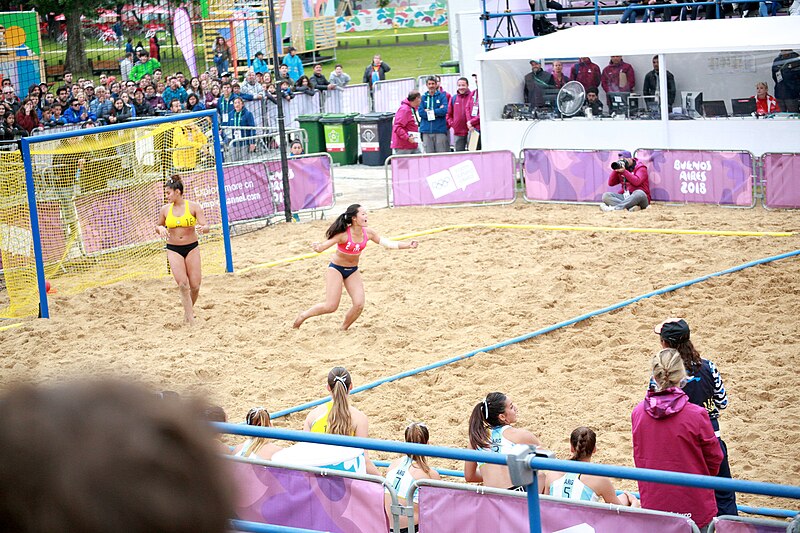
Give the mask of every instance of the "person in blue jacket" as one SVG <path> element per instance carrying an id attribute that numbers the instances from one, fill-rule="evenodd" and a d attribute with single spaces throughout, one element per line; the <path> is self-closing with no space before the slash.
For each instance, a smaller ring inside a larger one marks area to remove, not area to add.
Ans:
<path id="1" fill-rule="evenodd" d="M 304 75 L 304 70 L 302 61 L 296 53 L 296 48 L 292 47 L 288 47 L 288 55 L 284 56 L 281 64 L 287 65 L 289 77 L 293 80 L 297 80 Z"/>
<path id="2" fill-rule="evenodd" d="M 420 120 L 419 130 L 422 135 L 424 149 L 426 153 L 434 153 L 449 152 L 450 146 L 446 116 L 448 109 L 447 95 L 439 89 L 437 80 L 433 75 L 426 79 L 427 92 L 422 95 L 422 101 L 419 108 Z"/>
<path id="3" fill-rule="evenodd" d="M 269 72 L 269 64 L 264 58 L 263 52 L 259 51 L 255 55 L 253 62 L 253 69 L 255 73 L 265 73 Z"/>
<path id="4" fill-rule="evenodd" d="M 253 137 L 255 133 L 255 121 L 251 112 L 245 109 L 243 99 L 239 96 L 233 98 L 233 112 L 229 114 L 225 134 L 230 150 L 232 161 L 243 161 L 249 159 L 249 154 L 255 151 L 256 145 L 253 139 L 247 139 Z"/>

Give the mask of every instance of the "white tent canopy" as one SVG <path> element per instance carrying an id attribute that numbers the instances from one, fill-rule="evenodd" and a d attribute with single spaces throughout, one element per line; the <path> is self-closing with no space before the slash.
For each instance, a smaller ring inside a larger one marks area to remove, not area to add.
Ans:
<path id="1" fill-rule="evenodd" d="M 641 55 L 696 53 L 724 51 L 729 52 L 762 50 L 795 49 L 800 48 L 800 17 L 782 16 L 758 18 L 707 20 L 678 23 L 621 24 L 581 26 L 480 54 L 476 59 L 480 61 L 527 60 L 534 58 L 574 58 L 586 56 Z"/>

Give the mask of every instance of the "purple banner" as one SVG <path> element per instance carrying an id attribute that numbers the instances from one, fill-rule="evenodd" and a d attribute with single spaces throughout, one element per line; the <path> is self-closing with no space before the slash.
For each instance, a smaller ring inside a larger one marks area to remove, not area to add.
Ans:
<path id="1" fill-rule="evenodd" d="M 772 208 L 800 208 L 800 183 L 798 179 L 800 175 L 800 154 L 790 154 L 768 153 L 763 155 L 763 176 L 765 180 L 765 206 Z"/>
<path id="2" fill-rule="evenodd" d="M 133 244 L 146 243 L 157 239 L 153 229 L 158 220 L 158 209 L 163 205 L 164 195 L 162 182 L 151 182 L 128 189 L 106 190 L 77 196 L 74 201 L 80 223 L 84 251 L 89 254 Z M 122 231 L 118 220 L 114 220 L 112 216 L 124 214 L 126 230 Z M 101 204 L 103 209 L 97 209 Z"/>
<path id="3" fill-rule="evenodd" d="M 491 494 L 479 494 L 473 491 L 457 490 L 437 487 L 421 486 L 419 501 L 419 520 L 420 530 L 441 533 L 461 533 L 467 531 L 491 531 L 506 532 L 529 531 L 529 522 L 526 498 Z M 690 533 L 692 529 L 689 520 L 679 515 L 668 515 L 631 511 L 615 506 L 600 508 L 581 505 L 569 502 L 540 499 L 542 533 L 552 533 L 572 528 L 576 531 L 612 531 L 616 533 L 631 533 L 643 531 L 657 531 L 661 533 Z"/>
<path id="4" fill-rule="evenodd" d="M 525 196 L 527 200 L 585 202 L 599 202 L 604 192 L 613 191 L 608 185 L 608 178 L 610 171 L 610 164 L 618 159 L 619 150 L 602 151 L 534 150 L 523 150 L 525 186 Z"/>
<path id="5" fill-rule="evenodd" d="M 682 202 L 745 206 L 751 206 L 753 201 L 752 155 L 748 152 L 726 152 L 683 150 L 654 150 L 640 149 L 636 151 L 636 158 L 648 166 L 651 197 L 655 201 Z"/>
<path id="6" fill-rule="evenodd" d="M 784 522 L 774 521 L 771 525 L 762 520 L 754 519 L 749 523 L 737 520 L 714 517 L 715 531 L 721 533 L 786 533 L 788 523 Z"/>
<path id="7" fill-rule="evenodd" d="M 235 222 L 265 218 L 283 211 L 283 185 L 280 161 L 271 161 L 227 166 L 223 168 L 229 222 Z M 293 211 L 309 209 L 329 208 L 333 206 L 333 183 L 331 174 L 330 159 L 326 156 L 308 156 L 289 159 L 290 197 Z M 218 204 L 218 196 L 212 201 L 205 198 L 200 202 L 205 206 L 214 203 Z M 212 193 L 215 189 L 206 191 Z"/>
<path id="8" fill-rule="evenodd" d="M 493 152 L 465 152 L 405 157 L 395 157 L 391 159 L 393 193 L 395 206 L 410 206 L 480 202 L 512 201 L 515 197 L 516 166 L 514 154 L 509 151 L 497 151 Z"/>
<path id="9" fill-rule="evenodd" d="M 330 158 L 326 156 L 308 156 L 288 159 L 289 169 L 290 199 L 292 211 L 298 211 L 306 209 L 329 208 L 333 206 L 333 186 L 330 163 Z M 272 161 L 267 164 L 275 202 L 279 211 L 284 210 L 282 173 L 280 167 L 280 161 Z"/>
<path id="10" fill-rule="evenodd" d="M 230 223 L 241 221 L 265 218 L 276 213 L 270 188 L 269 178 L 265 170 L 264 164 L 259 162 L 241 165 L 228 166 L 223 168 L 227 208 Z"/>
<path id="11" fill-rule="evenodd" d="M 384 487 L 378 483 L 332 476 L 322 476 L 306 472 L 268 467 L 238 462 L 232 464 L 237 491 L 235 510 L 239 519 L 289 527 L 312 529 L 334 533 L 387 533 L 388 521 L 384 508 Z"/>

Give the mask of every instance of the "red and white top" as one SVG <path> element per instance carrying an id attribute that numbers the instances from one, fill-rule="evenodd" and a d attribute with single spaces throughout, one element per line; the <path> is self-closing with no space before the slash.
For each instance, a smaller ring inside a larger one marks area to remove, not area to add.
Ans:
<path id="1" fill-rule="evenodd" d="M 359 243 L 354 242 L 351 233 L 351 227 L 347 227 L 347 242 L 344 244 L 338 244 L 338 252 L 349 255 L 359 255 L 365 248 L 369 239 L 365 228 L 362 227 L 363 241 Z"/>

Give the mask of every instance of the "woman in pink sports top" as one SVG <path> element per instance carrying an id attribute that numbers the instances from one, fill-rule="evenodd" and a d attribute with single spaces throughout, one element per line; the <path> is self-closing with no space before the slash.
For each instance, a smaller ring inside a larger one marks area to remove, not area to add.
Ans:
<path id="1" fill-rule="evenodd" d="M 325 301 L 317 304 L 298 315 L 294 322 L 293 328 L 299 328 L 305 320 L 311 317 L 335 312 L 339 307 L 343 286 L 352 300 L 352 306 L 346 315 L 341 329 L 346 331 L 360 315 L 363 310 L 365 299 L 362 277 L 358 269 L 359 256 L 370 240 L 388 249 L 412 249 L 418 246 L 418 241 L 398 242 L 380 237 L 376 232 L 367 227 L 367 211 L 358 204 L 352 204 L 333 223 L 326 232 L 326 240 L 321 243 L 312 243 L 311 247 L 315 252 L 320 253 L 337 244 L 325 274 L 326 286 L 326 294 Z"/>

